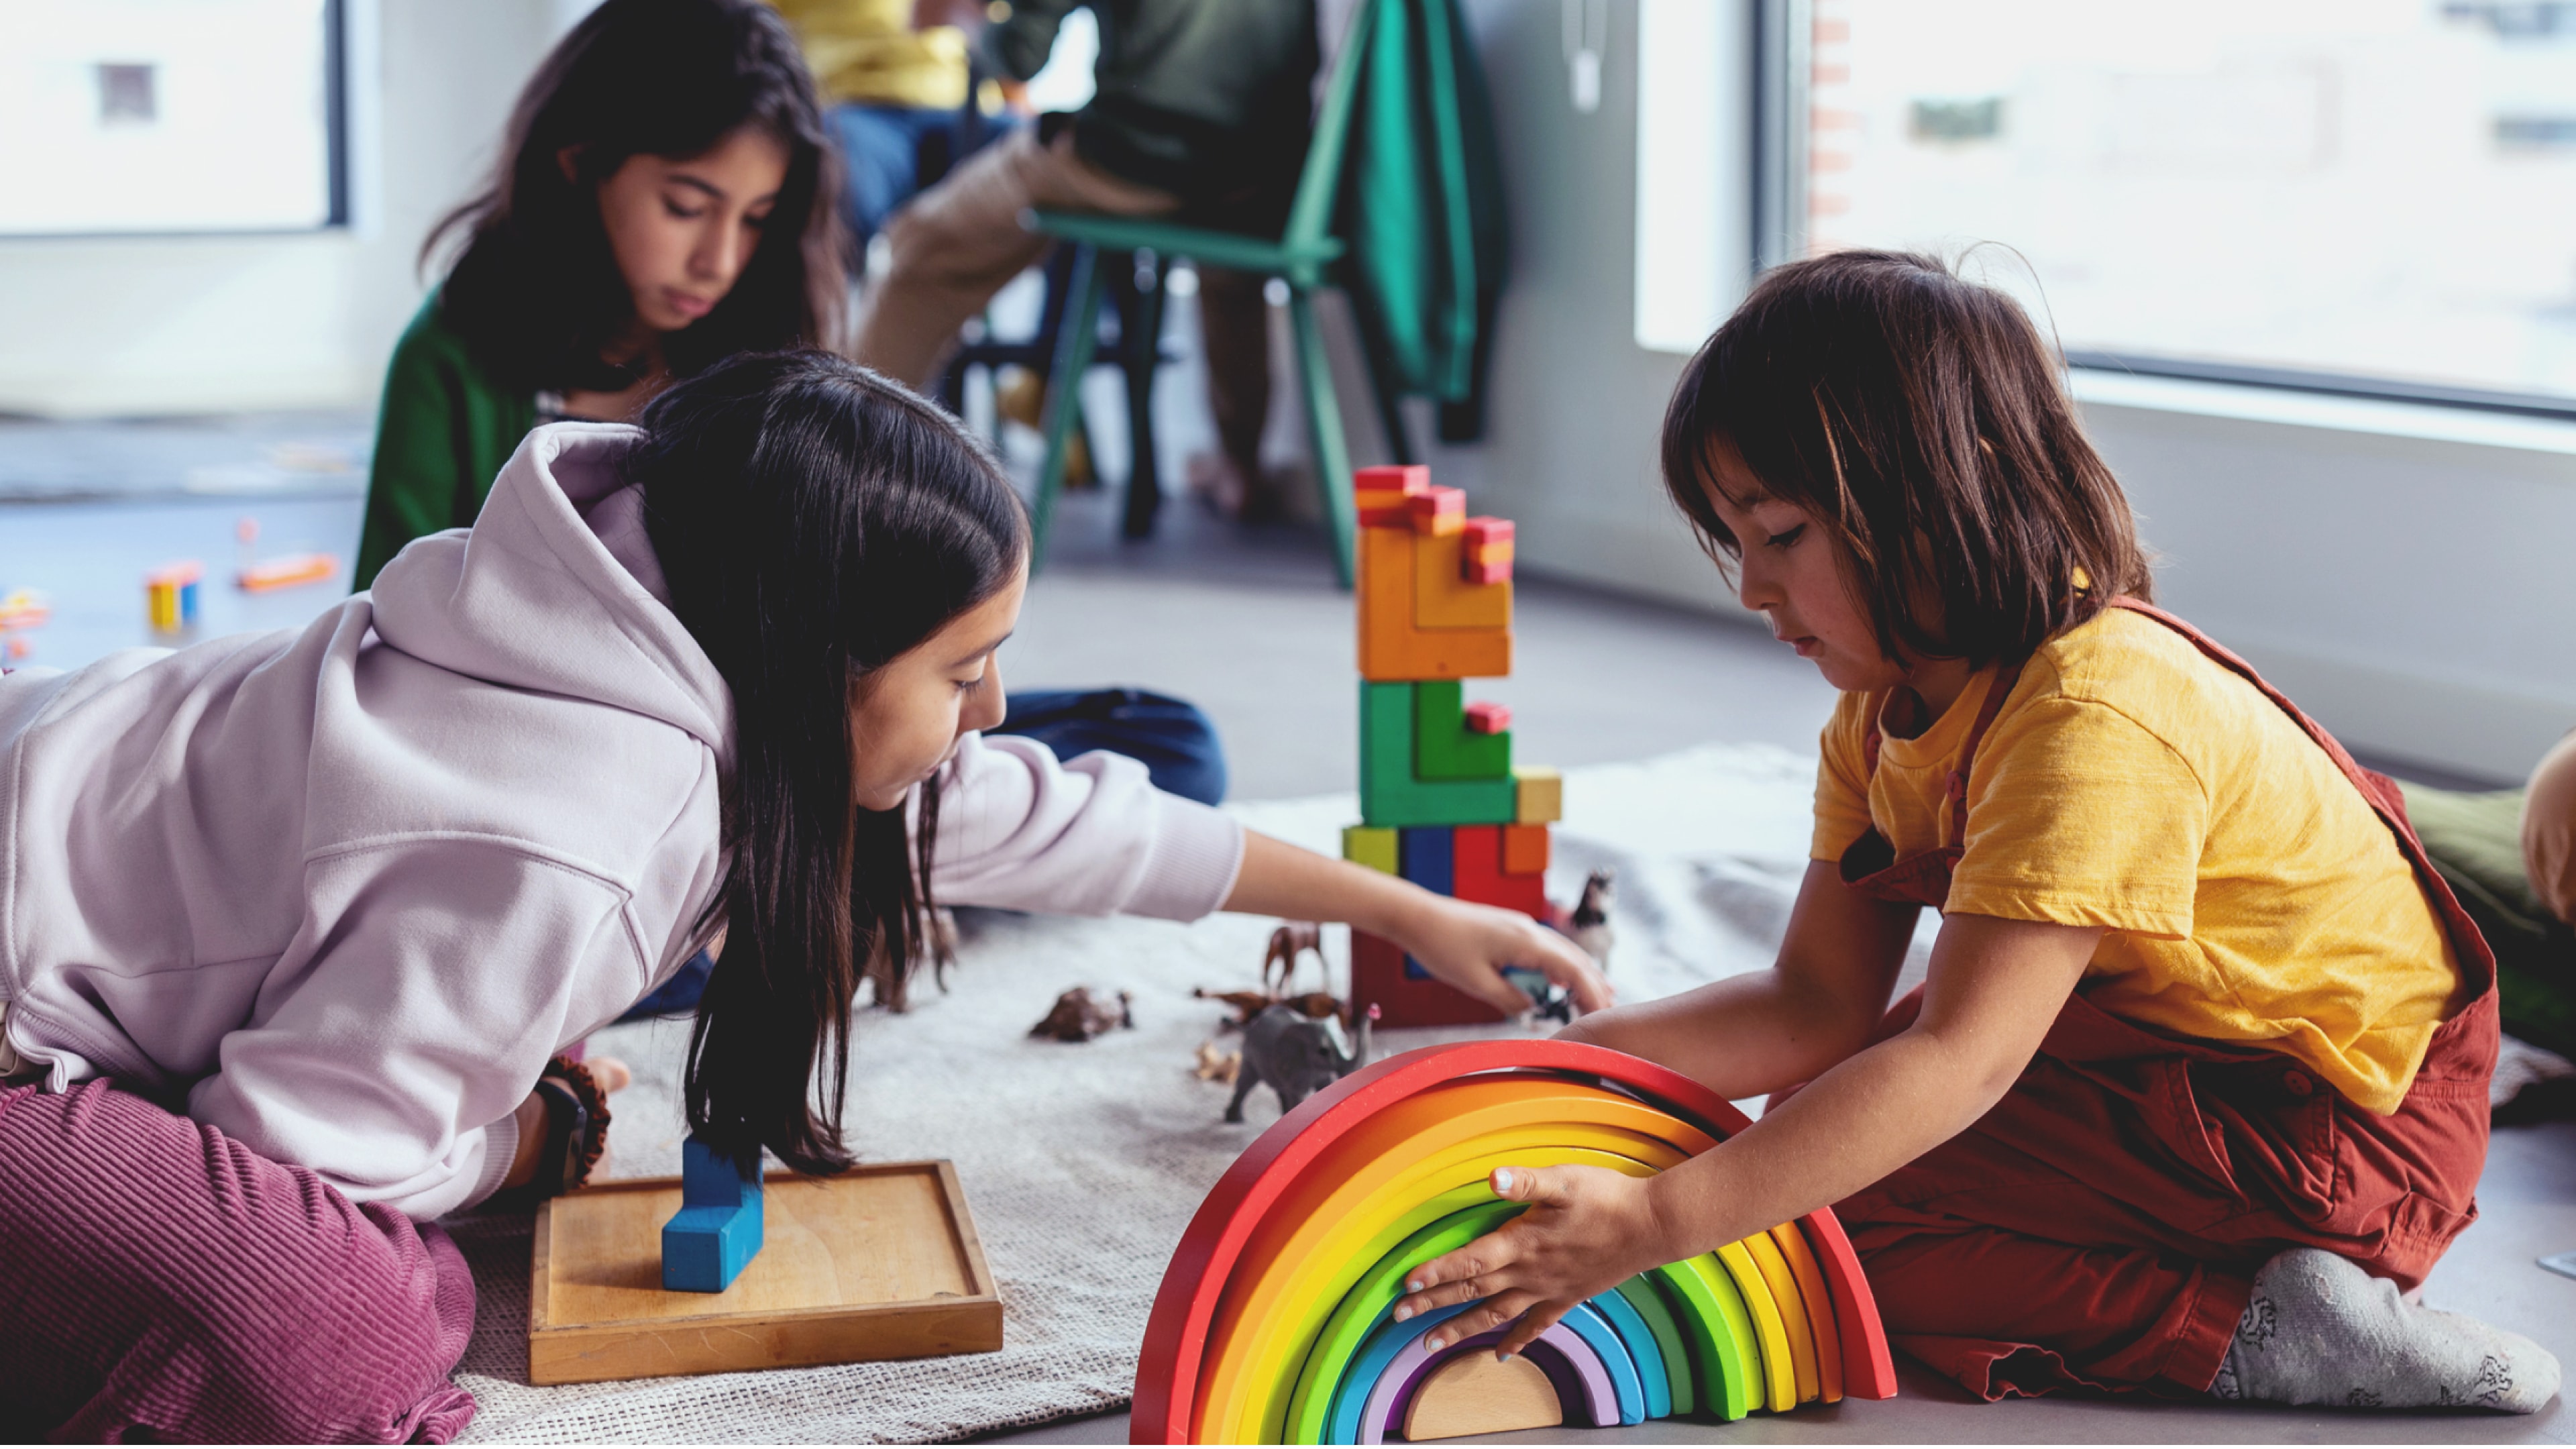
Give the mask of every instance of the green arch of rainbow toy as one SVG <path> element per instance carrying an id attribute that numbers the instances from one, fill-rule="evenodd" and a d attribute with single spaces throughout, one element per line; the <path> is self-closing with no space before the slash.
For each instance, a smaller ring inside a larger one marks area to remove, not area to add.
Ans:
<path id="1" fill-rule="evenodd" d="M 1495 1166 L 1593 1165 L 1639 1177 L 1668 1169 L 1750 1124 L 1703 1085 L 1650 1062 L 1586 1044 L 1545 1040 L 1492 1040 L 1418 1049 L 1369 1066 L 1309 1099 L 1257 1138 L 1213 1188 L 1178 1245 L 1156 1297 L 1140 1361 L 1130 1425 L 1134 1443 L 1372 1442 L 1388 1421 L 1367 1409 L 1391 1365 L 1432 1366 L 1419 1351 L 1405 1352 L 1432 1324 L 1390 1322 L 1404 1273 L 1485 1233 L 1519 1209 L 1492 1196 L 1486 1178 Z M 1854 1252 L 1828 1210 L 1634 1279 L 1593 1302 L 1582 1333 L 1557 1336 L 1555 1364 L 1595 1385 L 1635 1383 L 1641 1418 L 1658 1382 L 1668 1411 L 1731 1418 L 1816 1400 L 1892 1397 L 1896 1382 L 1885 1336 Z"/>

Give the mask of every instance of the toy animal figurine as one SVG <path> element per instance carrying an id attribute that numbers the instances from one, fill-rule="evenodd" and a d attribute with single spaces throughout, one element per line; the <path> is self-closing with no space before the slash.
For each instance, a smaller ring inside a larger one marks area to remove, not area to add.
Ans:
<path id="1" fill-rule="evenodd" d="M 871 988 L 873 1003 L 899 1014 L 909 1010 L 910 964 L 890 962 L 881 953 L 863 969 L 862 978 Z M 936 986 L 943 993 L 947 992 L 946 972 L 955 960 L 959 936 L 956 918 L 948 907 L 937 907 L 929 914 L 927 953 Z"/>
<path id="2" fill-rule="evenodd" d="M 1329 986 L 1329 968 L 1321 947 L 1321 925 L 1314 922 L 1283 922 L 1271 935 L 1265 954 L 1262 983 L 1275 999 L 1284 998 L 1293 982 L 1297 968 L 1306 952 L 1312 951 Z"/>
<path id="3" fill-rule="evenodd" d="M 1505 980 L 1529 997 L 1534 1005 L 1523 1017 L 1524 1022 L 1534 1019 L 1571 1023 L 1573 1011 L 1573 998 L 1564 988 L 1551 983 L 1543 972 L 1521 967 L 1505 967 L 1501 973 Z"/>
<path id="4" fill-rule="evenodd" d="M 1196 1053 L 1196 1075 L 1201 1080 L 1218 1082 L 1230 1085 L 1236 1080 L 1241 1064 L 1242 1052 L 1220 1052 L 1212 1040 L 1201 1043 Z"/>
<path id="5" fill-rule="evenodd" d="M 1223 1119 L 1230 1124 L 1243 1122 L 1243 1103 L 1254 1086 L 1267 1081 L 1278 1095 L 1282 1114 L 1294 1110 L 1307 1096 L 1359 1068 L 1371 1053 L 1378 1010 L 1373 1004 L 1360 1024 L 1357 1050 L 1346 1047 L 1338 1019 L 1311 1017 L 1291 1005 L 1282 1004 L 1266 1008 L 1247 1026 L 1234 1093 Z"/>
<path id="6" fill-rule="evenodd" d="M 1191 993 L 1193 998 L 1219 1001 L 1233 1009 L 1236 1016 L 1220 1023 L 1219 1030 L 1236 1030 L 1245 1026 L 1262 1011 L 1276 1003 L 1276 998 L 1267 992 L 1238 991 L 1214 992 L 1195 987 Z"/>
<path id="7" fill-rule="evenodd" d="M 1122 991 L 1117 994 L 1114 1006 L 1107 1000 L 1095 997 L 1086 987 L 1077 986 L 1061 994 L 1047 1015 L 1029 1031 L 1029 1035 L 1076 1043 L 1087 1041 L 1115 1027 L 1133 1029 L 1130 994 Z"/>
<path id="8" fill-rule="evenodd" d="M 1327 992 L 1311 992 L 1284 998 L 1265 992 L 1234 991 L 1216 992 L 1194 987 L 1192 998 L 1220 1001 L 1234 1010 L 1237 1015 L 1219 1023 L 1219 1031 L 1239 1030 L 1270 1005 L 1290 1004 L 1310 1017 L 1342 1017 L 1345 1013 L 1342 1001 Z"/>
<path id="9" fill-rule="evenodd" d="M 1603 868 L 1591 871 L 1578 901 L 1566 922 L 1566 933 L 1591 956 L 1599 970 L 1608 971 L 1610 950 L 1616 939 L 1609 916 L 1615 903 L 1615 877 L 1611 870 Z"/>

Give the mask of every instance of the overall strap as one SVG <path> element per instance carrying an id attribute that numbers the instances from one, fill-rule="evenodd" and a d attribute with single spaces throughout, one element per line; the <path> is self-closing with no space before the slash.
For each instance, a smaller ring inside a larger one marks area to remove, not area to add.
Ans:
<path id="1" fill-rule="evenodd" d="M 2024 665 L 2018 662 L 2000 667 L 1980 705 L 1979 710 L 1961 746 L 1959 764 L 1949 773 L 1944 791 L 1952 806 L 1951 845 L 1964 846 L 1967 813 L 1968 775 L 1980 745 L 2010 693 L 2016 687 Z M 1874 713 L 1864 740 L 1865 780 L 1875 780 L 1881 751 L 1882 736 Z"/>

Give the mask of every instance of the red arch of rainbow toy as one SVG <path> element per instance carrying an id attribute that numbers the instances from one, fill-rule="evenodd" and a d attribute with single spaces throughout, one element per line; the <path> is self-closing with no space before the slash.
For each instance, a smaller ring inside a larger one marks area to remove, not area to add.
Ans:
<path id="1" fill-rule="evenodd" d="M 1211 1190 L 1177 1246 L 1158 1291 L 1140 1357 L 1131 1416 L 1132 1443 L 1191 1443 L 1202 1438 L 1204 1378 L 1223 1351 L 1228 1285 L 1266 1221 L 1323 1188 L 1337 1165 L 1334 1151 L 1372 1122 L 1381 1125 L 1411 1102 L 1419 1115 L 1425 1096 L 1478 1077 L 1505 1081 L 1594 1083 L 1616 1089 L 1720 1142 L 1750 1125 L 1749 1119 L 1697 1081 L 1642 1059 L 1587 1044 L 1549 1040 L 1491 1040 L 1417 1049 L 1374 1063 L 1310 1098 L 1254 1140 Z M 1839 1341 L 1841 1389 L 1850 1397 L 1887 1398 L 1897 1392 L 1892 1360 L 1874 1301 L 1851 1246 L 1829 1209 L 1820 1209 L 1798 1220 L 1829 1291 Z"/>

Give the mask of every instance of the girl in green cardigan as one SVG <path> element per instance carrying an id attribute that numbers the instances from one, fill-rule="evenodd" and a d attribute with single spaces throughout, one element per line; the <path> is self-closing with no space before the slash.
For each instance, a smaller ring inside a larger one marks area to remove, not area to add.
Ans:
<path id="1" fill-rule="evenodd" d="M 487 188 L 433 229 L 424 259 L 454 232 L 466 238 L 456 264 L 398 341 L 384 388 L 355 584 L 362 589 L 414 537 L 472 523 L 493 480 L 531 426 L 565 418 L 624 421 L 671 381 L 734 353 L 833 342 L 847 283 L 836 179 L 808 72 L 784 22 L 759 0 L 605 0 L 547 56 L 517 102 L 504 143 L 505 163 Z"/>

